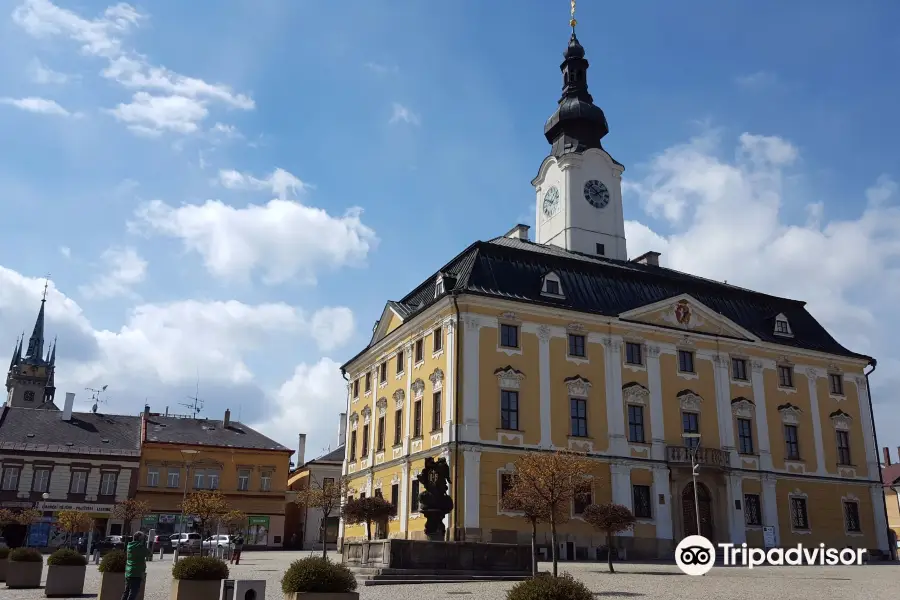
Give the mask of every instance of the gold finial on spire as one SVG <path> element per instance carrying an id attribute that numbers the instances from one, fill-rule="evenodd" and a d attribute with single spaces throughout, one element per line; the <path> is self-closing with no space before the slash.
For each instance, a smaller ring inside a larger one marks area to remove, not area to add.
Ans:
<path id="1" fill-rule="evenodd" d="M 42 301 L 45 301 L 47 296 L 48 288 L 49 284 L 50 274 L 48 273 L 45 278 L 45 285 L 43 294 Z"/>
<path id="2" fill-rule="evenodd" d="M 571 16 L 570 23 L 574 33 L 575 26 L 577 25 L 577 20 L 575 19 L 576 5 L 576 0 L 570 0 L 571 11 L 570 12 Z"/>

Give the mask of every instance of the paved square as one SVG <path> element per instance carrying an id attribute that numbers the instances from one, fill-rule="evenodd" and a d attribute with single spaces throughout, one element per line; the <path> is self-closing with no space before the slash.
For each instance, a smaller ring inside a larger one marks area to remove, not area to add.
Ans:
<path id="1" fill-rule="evenodd" d="M 586 583 L 598 598 L 643 598 L 649 599 L 784 600 L 892 600 L 896 598 L 896 587 L 900 577 L 900 565 L 883 563 L 856 567 L 762 567 L 751 570 L 741 567 L 717 567 L 704 577 L 690 577 L 682 574 L 674 565 L 652 564 L 620 564 L 615 575 L 607 573 L 604 563 L 560 563 L 561 571 L 568 571 Z M 376 586 L 359 588 L 361 600 L 416 600 L 442 598 L 470 598 L 474 600 L 503 600 L 512 583 L 499 582 Z M 267 599 L 281 599 L 280 582 L 283 573 L 291 561 L 307 556 L 309 552 L 247 552 L 240 566 L 230 566 L 233 579 L 267 579 Z M 168 600 L 171 577 L 171 555 L 163 561 L 155 560 L 148 564 L 147 600 Z M 0 600 L 36 600 L 44 598 L 43 590 L 10 590 L 0 587 Z M 85 597 L 95 597 L 99 589 L 99 573 L 95 565 L 89 565 L 85 587 Z M 542 570 L 549 570 L 549 563 L 541 563 Z"/>

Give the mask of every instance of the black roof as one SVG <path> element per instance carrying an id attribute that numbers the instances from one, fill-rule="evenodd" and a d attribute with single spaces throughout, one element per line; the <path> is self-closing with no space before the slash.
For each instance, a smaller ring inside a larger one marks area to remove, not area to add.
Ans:
<path id="1" fill-rule="evenodd" d="M 257 431 L 237 421 L 231 421 L 227 428 L 222 420 L 197 419 L 180 417 L 164 416 L 151 413 L 147 419 L 146 438 L 147 442 L 253 449 L 294 452 Z"/>
<path id="2" fill-rule="evenodd" d="M 140 417 L 91 413 L 73 413 L 70 421 L 63 421 L 61 411 L 30 408 L 4 407 L 0 416 L 0 449 L 22 451 L 114 455 L 129 457 L 140 457 Z"/>
<path id="3" fill-rule="evenodd" d="M 343 463 L 345 452 L 345 446 L 342 445 L 337 448 L 304 464 L 310 464 L 326 462 L 330 462 Z"/>
<path id="4" fill-rule="evenodd" d="M 474 294 L 607 316 L 617 316 L 632 310 L 684 294 L 688 294 L 707 307 L 757 336 L 760 340 L 781 345 L 867 360 L 871 357 L 852 352 L 838 343 L 806 309 L 804 302 L 768 295 L 725 283 L 707 279 L 663 267 L 582 254 L 517 238 L 500 238 L 475 242 L 398 302 L 388 303 L 405 321 L 447 294 Z M 541 294 L 543 277 L 551 271 L 559 276 L 566 298 L 549 298 Z M 793 336 L 789 338 L 774 335 L 775 318 L 782 313 L 789 321 Z M 444 295 L 434 298 L 435 283 L 438 274 L 444 277 Z"/>

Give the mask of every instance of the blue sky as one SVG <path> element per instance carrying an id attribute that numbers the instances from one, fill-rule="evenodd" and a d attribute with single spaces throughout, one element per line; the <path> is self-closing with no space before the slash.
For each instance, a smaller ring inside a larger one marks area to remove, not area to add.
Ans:
<path id="1" fill-rule="evenodd" d="M 364 0 L 340 2 L 209 0 L 118 5 L 92 1 L 0 0 L 0 209 L 0 347 L 32 324 L 44 273 L 52 273 L 48 333 L 60 335 L 60 390 L 110 384 L 109 407 L 136 413 L 146 397 L 154 409 L 175 408 L 199 381 L 210 418 L 230 408 L 290 446 L 300 430 L 310 433 L 310 455 L 334 444 L 344 391 L 336 367 L 363 346 L 386 300 L 400 297 L 472 241 L 502 234 L 518 221 L 533 222 L 531 179 L 549 149 L 541 130 L 561 91 L 559 63 L 568 38 L 568 1 L 429 2 Z M 897 63 L 900 41 L 890 27 L 900 19 L 897 3 L 655 1 L 619 3 L 581 1 L 578 32 L 590 61 L 589 88 L 611 124 L 604 145 L 625 167 L 629 254 L 660 249 L 668 266 L 808 301 L 811 309 L 845 345 L 881 359 L 873 382 L 881 445 L 900 445 L 900 414 L 887 390 L 900 381 L 896 305 L 900 223 L 896 205 L 900 168 Z"/>

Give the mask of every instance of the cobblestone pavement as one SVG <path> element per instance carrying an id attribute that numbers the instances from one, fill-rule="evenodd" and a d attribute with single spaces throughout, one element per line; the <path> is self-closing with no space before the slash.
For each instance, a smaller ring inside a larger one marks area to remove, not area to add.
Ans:
<path id="1" fill-rule="evenodd" d="M 617 564 L 617 574 L 609 574 L 604 563 L 560 563 L 560 570 L 569 572 L 586 583 L 598 598 L 686 599 L 713 598 L 717 600 L 786 600 L 878 600 L 896 599 L 896 582 L 900 580 L 900 565 L 883 563 L 856 567 L 758 567 L 751 570 L 740 567 L 717 567 L 704 577 L 691 577 L 681 574 L 674 565 L 654 564 Z M 359 587 L 361 600 L 415 600 L 443 598 L 482 600 L 503 600 L 512 583 L 463 583 Z M 242 565 L 231 567 L 231 577 L 241 579 L 266 579 L 268 600 L 281 599 L 280 580 L 284 571 L 292 560 L 310 555 L 306 552 L 247 552 L 242 558 Z M 147 600 L 168 600 L 170 587 L 171 557 L 167 556 L 164 561 L 155 560 L 148 564 Z M 43 590 L 10 590 L 0 587 L 0 600 L 37 600 L 44 597 Z M 95 598 L 99 589 L 99 574 L 95 565 L 89 565 L 83 598 Z M 542 570 L 549 570 L 550 565 L 541 563 Z"/>

